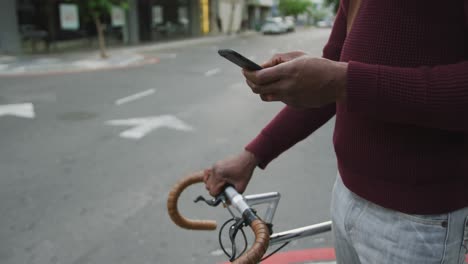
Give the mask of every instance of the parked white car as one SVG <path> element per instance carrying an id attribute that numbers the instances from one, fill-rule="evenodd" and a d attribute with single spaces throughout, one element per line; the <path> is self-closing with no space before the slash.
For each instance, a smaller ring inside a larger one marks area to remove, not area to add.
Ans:
<path id="1" fill-rule="evenodd" d="M 286 26 L 288 32 L 292 32 L 295 31 L 295 22 L 294 17 L 288 16 L 284 18 L 283 21 Z"/>
<path id="2" fill-rule="evenodd" d="M 261 32 L 264 34 L 279 34 L 283 33 L 288 32 L 288 27 L 284 22 L 282 18 L 278 17 L 273 17 L 275 18 L 267 18 L 261 28 Z"/>
<path id="3" fill-rule="evenodd" d="M 317 27 L 324 28 L 329 27 L 333 27 L 333 20 L 331 19 L 327 19 L 319 21 L 316 23 Z"/>

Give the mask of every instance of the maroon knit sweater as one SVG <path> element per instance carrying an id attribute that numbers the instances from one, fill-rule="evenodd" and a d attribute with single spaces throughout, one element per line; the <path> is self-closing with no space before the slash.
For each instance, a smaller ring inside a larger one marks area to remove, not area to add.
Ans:
<path id="1" fill-rule="evenodd" d="M 318 109 L 296 109 L 286 106 L 246 148 L 259 159 L 261 169 L 283 152 L 308 136 L 336 114 L 334 144 L 339 170 L 345 185 L 353 192 L 366 199 L 382 206 L 407 213 L 422 214 L 432 214 L 443 213 L 468 206 L 468 0 L 437 1 L 433 0 L 363 0 L 350 32 L 346 33 L 348 0 L 342 0 L 330 38 L 323 51 L 324 58 L 349 62 L 347 80 L 347 102 L 329 105 Z"/>

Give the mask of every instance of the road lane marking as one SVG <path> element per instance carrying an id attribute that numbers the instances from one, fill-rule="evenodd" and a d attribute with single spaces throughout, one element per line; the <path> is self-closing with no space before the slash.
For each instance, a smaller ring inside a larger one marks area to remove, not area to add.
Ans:
<path id="1" fill-rule="evenodd" d="M 156 116 L 139 118 L 135 118 L 120 120 L 112 120 L 105 122 L 109 125 L 116 126 L 133 126 L 133 128 L 124 131 L 120 133 L 120 137 L 130 139 L 135 139 L 137 140 L 142 138 L 154 130 L 164 127 L 180 131 L 184 131 L 189 132 L 195 129 L 173 115 L 163 115 L 161 116 Z"/>
<path id="2" fill-rule="evenodd" d="M 18 104 L 0 105 L 0 117 L 3 116 L 9 115 L 14 116 L 26 118 L 30 118 L 31 119 L 35 117 L 34 107 L 32 103 L 21 103 L 23 104 Z"/>
<path id="3" fill-rule="evenodd" d="M 161 54 L 158 54 L 157 56 L 162 59 L 173 59 L 177 58 L 177 54 L 175 53 L 165 53 Z"/>
<path id="4" fill-rule="evenodd" d="M 150 95 L 154 93 L 155 93 L 155 89 L 151 89 L 131 95 L 117 100 L 115 103 L 116 105 L 120 105 L 134 101 Z"/>
<path id="5" fill-rule="evenodd" d="M 206 72 L 205 71 L 205 76 L 208 77 L 212 76 L 219 73 L 221 70 L 219 68 L 215 68 L 215 69 L 210 70 Z"/>

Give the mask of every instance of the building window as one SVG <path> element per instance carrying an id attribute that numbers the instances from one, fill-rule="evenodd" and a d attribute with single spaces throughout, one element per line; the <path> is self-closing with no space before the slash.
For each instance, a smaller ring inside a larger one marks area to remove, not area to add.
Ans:
<path id="1" fill-rule="evenodd" d="M 143 41 L 155 41 L 182 37 L 190 35 L 189 0 L 180 0 L 176 1 L 172 0 L 139 0 L 139 10 L 140 36 Z"/>

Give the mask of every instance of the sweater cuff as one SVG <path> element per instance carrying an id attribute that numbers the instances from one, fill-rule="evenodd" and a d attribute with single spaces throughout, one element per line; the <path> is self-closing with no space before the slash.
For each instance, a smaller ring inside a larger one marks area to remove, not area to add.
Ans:
<path id="1" fill-rule="evenodd" d="M 245 149 L 246 150 L 252 153 L 256 158 L 258 162 L 258 167 L 262 169 L 265 169 L 268 164 L 277 156 L 271 154 L 274 153 L 274 148 L 271 139 L 263 134 L 264 133 L 260 133 L 257 137 L 246 146 Z"/>
<path id="2" fill-rule="evenodd" d="M 346 97 L 347 112 L 363 112 L 378 113 L 379 76 L 379 66 L 352 61 L 348 63 Z"/>

